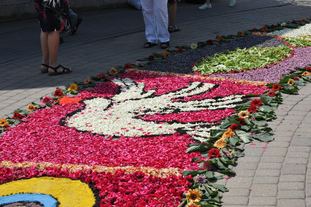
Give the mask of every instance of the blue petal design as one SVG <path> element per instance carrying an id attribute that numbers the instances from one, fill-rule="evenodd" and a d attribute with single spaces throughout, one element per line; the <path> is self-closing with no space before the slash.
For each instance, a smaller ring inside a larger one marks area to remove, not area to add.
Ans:
<path id="1" fill-rule="evenodd" d="M 58 206 L 58 202 L 56 199 L 49 195 L 43 194 L 13 194 L 15 195 L 4 196 L 0 197 L 0 205 L 4 205 L 19 202 L 37 202 L 41 204 L 45 207 L 56 207 Z"/>

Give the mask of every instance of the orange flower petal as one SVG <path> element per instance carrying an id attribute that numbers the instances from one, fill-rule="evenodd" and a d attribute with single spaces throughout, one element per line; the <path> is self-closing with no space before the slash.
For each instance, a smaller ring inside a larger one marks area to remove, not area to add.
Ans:
<path id="1" fill-rule="evenodd" d="M 59 99 L 59 101 L 60 105 L 73 104 L 79 103 L 81 100 L 81 98 L 74 97 L 70 97 L 66 96 Z"/>

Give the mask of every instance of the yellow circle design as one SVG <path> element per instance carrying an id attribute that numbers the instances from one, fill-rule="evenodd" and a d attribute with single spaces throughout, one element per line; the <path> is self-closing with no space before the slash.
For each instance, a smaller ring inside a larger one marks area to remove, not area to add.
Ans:
<path id="1" fill-rule="evenodd" d="M 93 192 L 88 185 L 78 180 L 73 180 L 66 178 L 42 177 L 37 178 L 33 178 L 25 180 L 20 180 L 14 181 L 0 185 L 0 196 L 5 196 L 14 194 L 29 193 L 34 193 L 45 194 L 50 195 L 57 199 L 59 203 L 59 207 L 93 207 L 96 201 Z"/>

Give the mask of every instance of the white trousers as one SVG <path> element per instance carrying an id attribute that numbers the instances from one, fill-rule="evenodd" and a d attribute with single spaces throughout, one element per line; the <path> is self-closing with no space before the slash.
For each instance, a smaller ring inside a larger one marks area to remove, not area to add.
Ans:
<path id="1" fill-rule="evenodd" d="M 141 2 L 144 19 L 145 25 L 145 36 L 148 42 L 156 43 L 161 42 L 166 42 L 170 41 L 170 35 L 168 31 L 168 9 L 167 4 L 168 0 L 142 0 Z"/>

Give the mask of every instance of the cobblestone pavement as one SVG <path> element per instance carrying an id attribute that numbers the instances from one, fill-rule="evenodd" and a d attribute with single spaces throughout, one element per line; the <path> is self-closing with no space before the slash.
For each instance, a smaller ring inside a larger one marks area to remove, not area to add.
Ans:
<path id="1" fill-rule="evenodd" d="M 311 85 L 309 84 L 300 90 L 300 95 L 294 96 L 284 96 L 284 103 L 278 108 L 277 113 L 278 119 L 270 124 L 275 133 L 275 141 L 268 144 L 260 143 L 251 144 L 246 146 L 246 156 L 240 159 L 238 167 L 236 168 L 237 176 L 231 179 L 226 182 L 227 186 L 231 191 L 225 194 L 224 199 L 225 207 L 249 207 L 262 206 L 293 207 L 311 207 L 311 163 L 310 159 L 311 145 L 311 128 Z"/>
<path id="2" fill-rule="evenodd" d="M 60 62 L 73 68 L 74 72 L 72 74 L 55 77 L 51 77 L 39 73 L 40 58 L 39 41 L 39 28 L 36 20 L 28 20 L 16 22 L 0 23 L 0 117 L 11 113 L 16 109 L 24 106 L 32 101 L 36 101 L 42 96 L 50 93 L 58 86 L 63 86 L 75 80 L 82 80 L 88 76 L 106 70 L 112 66 L 129 62 L 135 62 L 136 59 L 148 56 L 159 48 L 143 49 L 142 45 L 144 41 L 142 16 L 140 12 L 126 8 L 115 9 L 82 13 L 84 20 L 77 35 L 72 37 L 65 37 L 65 43 L 61 46 L 60 55 Z M 254 143 L 246 147 L 246 156 L 240 159 L 236 177 L 227 181 L 230 192 L 224 195 L 225 207 L 252 206 L 271 206 L 290 207 L 311 206 L 311 180 L 309 160 L 311 148 L 311 116 L 311 84 L 302 89 L 300 96 L 286 96 L 283 103 L 278 111 L 278 119 L 271 124 L 275 130 L 275 141 L 270 144 Z M 228 8 L 226 0 L 219 0 L 214 3 L 214 8 L 206 11 L 197 10 L 198 5 L 184 4 L 179 5 L 178 24 L 182 31 L 172 35 L 172 46 L 185 44 L 214 38 L 218 34 L 234 34 L 238 32 L 262 26 L 310 16 L 311 7 L 311 1 L 259 0 L 240 0 L 235 8 Z"/>

